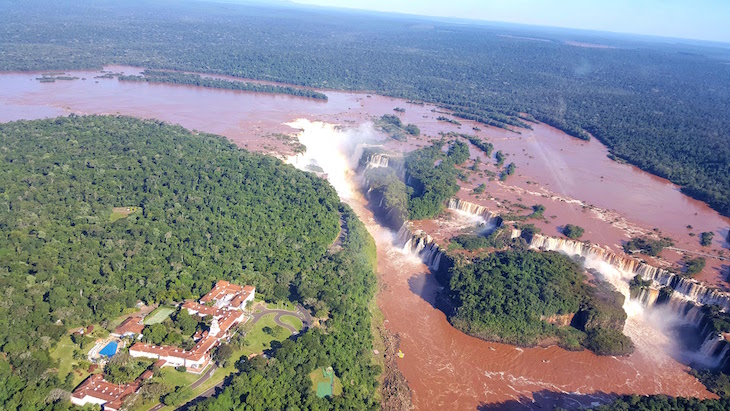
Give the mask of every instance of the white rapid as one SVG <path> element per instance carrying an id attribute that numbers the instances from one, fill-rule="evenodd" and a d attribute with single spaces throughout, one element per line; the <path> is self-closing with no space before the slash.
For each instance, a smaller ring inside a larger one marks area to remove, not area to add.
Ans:
<path id="1" fill-rule="evenodd" d="M 354 159 L 345 153 L 355 152 L 358 144 L 373 139 L 375 134 L 371 123 L 366 123 L 355 129 L 341 130 L 337 125 L 304 119 L 298 119 L 286 125 L 301 131 L 298 135 L 299 142 L 306 146 L 306 152 L 288 158 L 287 162 L 300 169 L 309 171 L 321 169 L 321 172 L 336 190 L 339 196 L 344 200 L 352 198 L 356 190 L 352 182 L 358 158 Z"/>

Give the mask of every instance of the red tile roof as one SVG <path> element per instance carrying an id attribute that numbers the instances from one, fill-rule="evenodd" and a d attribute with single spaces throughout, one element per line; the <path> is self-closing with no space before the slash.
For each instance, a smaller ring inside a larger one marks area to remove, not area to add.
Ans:
<path id="1" fill-rule="evenodd" d="M 217 301 L 232 296 L 231 305 L 238 306 L 255 291 L 255 287 L 249 285 L 243 286 L 232 284 L 226 281 L 221 280 L 216 283 L 212 290 L 201 298 L 200 302 L 204 304 L 213 301 Z"/>
<path id="2" fill-rule="evenodd" d="M 118 400 L 120 404 L 122 398 L 135 392 L 139 387 L 138 383 L 119 385 L 111 383 L 105 380 L 101 374 L 92 374 L 73 392 L 72 396 L 82 400 L 87 395 L 110 403 Z"/>
<path id="3" fill-rule="evenodd" d="M 138 317 L 129 317 L 122 322 L 114 331 L 117 334 L 123 335 L 127 333 L 141 334 L 145 326 L 142 321 L 142 318 Z"/>
<path id="4" fill-rule="evenodd" d="M 187 301 L 181 306 L 184 308 L 195 311 L 203 315 L 220 316 L 226 312 L 215 307 L 209 307 L 198 303 L 194 301 Z"/>
<path id="5" fill-rule="evenodd" d="M 221 299 L 230 294 L 234 294 L 239 293 L 243 291 L 242 287 L 228 282 L 223 280 L 219 280 L 213 288 L 204 296 L 199 300 L 203 303 L 206 303 L 210 301 L 217 300 Z"/>

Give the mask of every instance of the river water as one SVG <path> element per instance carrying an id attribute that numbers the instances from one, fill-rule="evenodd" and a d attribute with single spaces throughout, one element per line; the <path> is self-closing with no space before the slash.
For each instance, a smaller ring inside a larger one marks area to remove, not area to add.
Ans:
<path id="1" fill-rule="evenodd" d="M 432 106 L 420 106 L 381 96 L 327 91 L 329 102 L 296 97 L 174 85 L 122 82 L 112 79 L 94 79 L 100 72 L 89 71 L 69 73 L 86 80 L 37 82 L 38 73 L 0 73 L 0 121 L 43 118 L 69 114 L 122 114 L 177 123 L 190 129 L 221 134 L 243 147 L 284 157 L 281 141 L 271 137 L 271 133 L 289 133 L 299 128 L 312 135 L 309 146 L 317 139 L 333 143 L 307 154 L 327 165 L 327 156 L 347 156 L 353 148 L 350 142 L 339 144 L 340 138 L 364 139 L 373 133 L 371 127 L 359 126 L 375 116 L 392 113 L 395 106 L 405 107 L 404 121 L 418 124 L 425 135 L 410 142 L 411 147 L 425 144 L 441 131 L 471 132 L 489 138 L 517 164 L 519 177 L 508 185 L 489 188 L 505 198 L 520 189 L 538 191 L 538 186 L 559 195 L 582 200 L 612 212 L 647 230 L 657 227 L 668 233 L 679 232 L 690 222 L 693 226 L 722 234 L 729 222 L 701 203 L 682 196 L 675 186 L 628 166 L 620 165 L 605 159 L 605 148 L 596 142 L 583 143 L 543 125 L 521 135 L 482 127 L 482 131 L 471 131 L 472 122 L 459 126 L 436 121 Z M 599 357 L 587 352 L 568 352 L 557 347 L 524 349 L 481 341 L 455 330 L 433 303 L 440 287 L 422 263 L 393 245 L 393 233 L 377 224 L 358 190 L 353 188 L 357 178 L 347 160 L 325 171 L 342 196 L 356 211 L 378 243 L 379 305 L 385 315 L 387 329 L 402 336 L 401 347 L 406 357 L 397 361 L 414 393 L 414 401 L 418 409 L 473 409 L 492 405 L 536 408 L 546 404 L 588 404 L 608 393 L 666 394 L 703 397 L 711 395 L 687 372 L 687 368 L 666 355 L 656 356 L 657 341 L 640 347 L 634 355 L 624 358 Z M 549 200 L 555 213 L 587 226 L 596 238 L 617 228 L 562 200 Z M 339 131 L 326 123 L 342 124 L 356 128 L 356 132 Z M 109 67 L 110 71 L 140 72 L 131 67 Z M 617 231 L 606 240 L 612 245 L 624 235 Z M 300 118 L 327 122 L 296 121 Z M 519 401 L 528 405 L 517 405 L 506 401 Z M 723 246 L 717 235 L 715 247 Z"/>

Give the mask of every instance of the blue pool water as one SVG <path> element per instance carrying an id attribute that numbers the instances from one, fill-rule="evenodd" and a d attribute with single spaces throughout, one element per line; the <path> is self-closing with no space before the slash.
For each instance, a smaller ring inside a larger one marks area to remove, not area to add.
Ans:
<path id="1" fill-rule="evenodd" d="M 117 342 L 113 341 L 109 343 L 98 353 L 102 356 L 109 357 L 110 357 L 114 355 L 116 353 L 117 349 Z"/>

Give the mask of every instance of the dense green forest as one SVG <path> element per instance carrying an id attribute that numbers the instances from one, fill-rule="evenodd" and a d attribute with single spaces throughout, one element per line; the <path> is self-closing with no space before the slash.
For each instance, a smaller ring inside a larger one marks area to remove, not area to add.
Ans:
<path id="1" fill-rule="evenodd" d="M 342 213 L 348 229 L 340 251 L 325 257 L 297 278 L 293 285 L 294 293 L 302 300 L 314 299 L 326 305 L 330 314 L 323 331 L 313 328 L 295 342 L 287 340 L 276 351 L 271 360 L 267 361 L 260 357 L 240 365 L 241 373 L 233 378 L 228 387 L 219 395 L 197 406 L 196 410 L 229 410 L 233 409 L 276 410 L 310 409 L 317 410 L 379 410 L 379 399 L 375 394 L 377 386 L 376 377 L 380 368 L 372 364 L 372 342 L 368 305 L 375 291 L 375 244 L 363 225 L 349 208 L 343 206 Z M 316 368 L 331 365 L 340 379 L 344 382 L 342 395 L 329 399 L 317 399 L 308 374 Z"/>
<path id="2" fill-rule="evenodd" d="M 444 208 L 444 202 L 456 194 L 459 188 L 457 181 L 457 170 L 455 166 L 464 163 L 469 157 L 468 145 L 460 141 L 455 141 L 449 144 L 447 152 L 442 151 L 446 143 L 442 141 L 435 143 L 431 146 L 412 151 L 405 157 L 406 184 L 408 188 L 408 211 L 409 219 L 416 220 L 431 218 L 437 216 Z"/>
<path id="3" fill-rule="evenodd" d="M 384 222 L 390 227 L 396 229 L 406 220 L 417 220 L 435 217 L 444 210 L 446 201 L 457 193 L 459 187 L 457 181 L 459 172 L 455 166 L 465 162 L 469 157 L 469 150 L 467 144 L 460 141 L 445 142 L 443 139 L 430 146 L 411 151 L 403 160 L 396 158 L 390 159 L 388 168 L 375 168 L 364 171 L 368 187 L 368 194 L 371 200 L 385 209 Z M 405 183 L 401 182 L 400 174 L 396 171 L 402 163 L 405 171 Z M 366 158 L 368 153 L 362 156 Z"/>
<path id="4" fill-rule="evenodd" d="M 578 349 L 581 345 L 601 355 L 624 355 L 633 352 L 633 343 L 621 333 L 626 316 L 622 308 L 623 298 L 619 293 L 585 284 L 583 274 L 578 265 L 565 255 L 553 252 L 540 252 L 513 250 L 499 251 L 475 260 L 471 263 L 456 263 L 451 270 L 448 292 L 454 307 L 450 320 L 455 327 L 467 333 L 487 340 L 527 346 L 531 346 L 555 336 L 565 348 Z"/>
<path id="5" fill-rule="evenodd" d="M 51 388 L 73 389 L 57 378 L 49 352 L 69 327 L 111 320 L 141 300 L 149 304 L 200 297 L 218 278 L 253 284 L 264 297 L 274 299 L 295 298 L 318 312 L 330 313 L 326 334 L 312 334 L 324 345 L 338 374 L 357 383 L 347 386 L 341 400 L 357 409 L 374 403 L 375 370 L 364 353 L 371 343 L 367 306 L 373 294 L 372 241 L 349 210 L 343 209 L 333 188 L 323 180 L 282 163 L 277 159 L 240 150 L 222 137 L 192 133 L 180 127 L 123 117 L 73 117 L 0 124 L 0 286 L 6 293 L 0 311 L 0 386 L 0 409 L 63 409 L 67 403 L 43 402 Z M 343 246 L 353 252 L 328 255 L 327 250 L 340 232 L 341 215 L 350 230 Z M 124 217 L 112 211 L 114 207 L 137 209 Z M 348 298 L 341 298 L 346 286 Z"/>
<path id="6" fill-rule="evenodd" d="M 683 411 L 687 410 L 720 411 L 724 411 L 730 409 L 730 398 L 723 398 L 716 400 L 712 399 L 708 400 L 702 400 L 694 398 L 674 398 L 661 395 L 641 396 L 631 395 L 629 396 L 624 396 L 607 405 L 604 405 L 591 409 L 597 411 Z"/>
<path id="7" fill-rule="evenodd" d="M 21 2 L 4 1 L 0 21 L 0 70 L 28 70 L 90 68 L 112 63 L 130 64 L 153 69 L 174 69 L 222 74 L 322 88 L 376 91 L 383 94 L 433 102 L 456 111 L 460 117 L 471 118 L 500 127 L 527 126 L 535 119 L 556 126 L 579 138 L 589 138 L 588 132 L 609 146 L 613 155 L 681 185 L 686 193 L 702 200 L 730 216 L 730 146 L 727 141 L 730 124 L 730 66 L 730 51 L 721 45 L 703 44 L 688 45 L 612 35 L 511 26 L 439 22 L 409 17 L 304 8 L 280 4 L 274 9 L 265 6 L 186 1 L 62 1 L 32 0 Z M 579 47 L 565 43 L 569 40 L 602 44 L 604 48 Z"/>
<path id="8" fill-rule="evenodd" d="M 165 83 L 191 85 L 203 87 L 237 90 L 255 92 L 260 92 L 282 94 L 304 97 L 323 100 L 327 100 L 327 96 L 322 93 L 307 89 L 284 86 L 218 79 L 209 77 L 204 77 L 198 74 L 155 70 L 144 70 L 141 75 L 121 75 L 117 77 L 121 81 L 137 81 L 157 83 Z"/>

